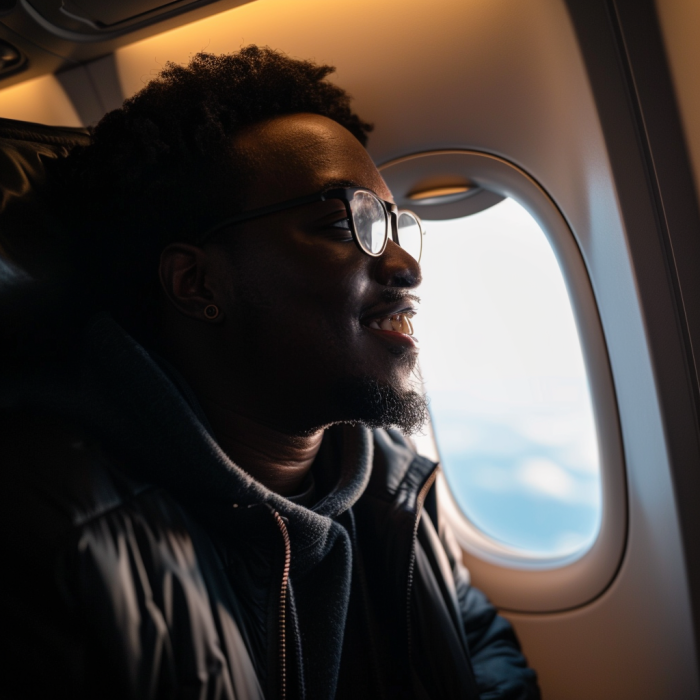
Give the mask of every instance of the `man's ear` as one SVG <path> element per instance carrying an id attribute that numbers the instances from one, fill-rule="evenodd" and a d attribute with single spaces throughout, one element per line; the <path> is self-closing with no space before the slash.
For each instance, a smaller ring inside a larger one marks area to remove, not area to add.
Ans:
<path id="1" fill-rule="evenodd" d="M 161 285 L 167 297 L 177 310 L 190 317 L 211 322 L 212 316 L 204 310 L 213 305 L 217 306 L 217 312 L 214 318 L 222 319 L 211 284 L 211 262 L 205 251 L 195 246 L 183 243 L 174 243 L 167 246 L 161 253 L 159 268 L 159 274 Z"/>

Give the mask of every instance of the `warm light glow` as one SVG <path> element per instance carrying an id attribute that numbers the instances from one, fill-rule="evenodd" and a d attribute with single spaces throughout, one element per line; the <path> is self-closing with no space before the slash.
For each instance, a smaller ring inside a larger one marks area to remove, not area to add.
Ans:
<path id="1" fill-rule="evenodd" d="M 482 122 L 490 129 L 519 109 L 505 109 L 501 101 L 520 95 L 529 75 L 502 69 L 504 44 L 520 56 L 529 54 L 529 34 L 522 29 L 535 16 L 516 4 L 478 0 L 441 0 L 439 13 L 432 4 L 413 0 L 355 0 L 350 11 L 346 5 L 317 0 L 257 0 L 116 49 L 114 56 L 123 97 L 130 97 L 156 76 L 168 61 L 185 65 L 196 52 L 230 53 L 252 43 L 280 50 L 292 57 L 337 66 L 331 80 L 346 89 L 353 98 L 353 107 L 362 118 L 376 125 L 369 142 L 370 153 L 378 163 L 433 143 L 429 133 L 435 129 L 435 107 L 440 105 L 440 143 L 463 143 L 462 133 L 480 133 Z M 9 108 L 7 99 L 0 100 L 0 115 L 66 125 L 79 123 L 74 115 L 51 115 L 55 101 L 51 90 L 43 96 L 45 116 L 18 101 Z M 499 67 L 484 96 L 484 71 L 494 60 Z M 526 105 L 541 104 L 540 90 L 529 90 Z M 428 37 L 440 36 L 427 53 L 418 50 Z M 482 66 L 474 76 L 461 66 Z M 505 34 L 502 40 L 495 42 L 490 37 Z M 479 110 L 472 104 L 478 93 Z M 215 11 L 219 3 L 207 6 Z"/>
<path id="2" fill-rule="evenodd" d="M 418 191 L 408 194 L 408 199 L 419 204 L 436 204 L 443 201 L 456 199 L 466 194 L 476 188 L 466 185 L 454 186 L 436 187 Z"/>
<path id="3" fill-rule="evenodd" d="M 61 126 L 82 126 L 81 120 L 71 102 L 57 79 L 52 75 L 48 75 L 37 78 L 0 90 L 0 117 Z"/>
<path id="4" fill-rule="evenodd" d="M 408 13 L 406 3 L 395 0 L 379 3 L 372 0 L 356 0 L 350 12 L 345 5 L 330 5 L 324 0 L 257 0 L 116 50 L 117 65 L 125 97 L 134 94 L 169 61 L 184 64 L 196 53 L 202 51 L 216 54 L 233 52 L 251 43 L 280 50 L 295 58 L 307 59 L 336 66 L 337 72 L 332 79 L 349 91 L 354 98 L 353 106 L 370 121 L 376 121 L 378 130 L 382 127 L 381 115 L 363 110 L 363 101 L 378 105 L 378 93 L 398 111 L 416 107 L 415 93 L 406 90 L 400 76 L 411 74 L 414 80 L 424 73 L 431 84 L 442 81 L 442 76 L 424 68 L 408 70 L 407 66 L 426 36 L 441 36 L 440 46 L 432 51 L 443 55 L 442 62 L 446 65 L 451 55 L 449 46 L 461 45 L 466 19 L 487 10 L 488 2 L 469 10 L 461 0 L 444 0 L 439 14 L 427 3 L 412 2 Z M 398 38 L 394 44 L 387 43 L 386 26 L 392 26 L 391 35 Z M 359 36 L 363 45 L 373 49 L 365 51 L 358 44 Z M 445 16 L 452 16 L 453 21 L 445 22 Z"/>

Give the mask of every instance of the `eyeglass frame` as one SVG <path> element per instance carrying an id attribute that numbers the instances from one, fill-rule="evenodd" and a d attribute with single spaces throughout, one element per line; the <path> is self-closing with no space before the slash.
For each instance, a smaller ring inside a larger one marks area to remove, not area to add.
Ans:
<path id="1" fill-rule="evenodd" d="M 320 192 L 288 200 L 256 209 L 245 211 L 221 221 L 206 231 L 199 241 L 199 245 L 204 245 L 220 229 L 260 218 L 292 208 L 321 201 L 326 201 L 337 199 L 343 202 L 351 225 L 351 233 L 354 241 L 360 250 L 371 257 L 379 257 L 385 252 L 389 237 L 389 229 L 391 229 L 391 240 L 400 247 L 398 232 L 398 221 L 400 214 L 407 212 L 416 219 L 421 233 L 421 247 L 417 263 L 422 256 L 423 237 L 425 233 L 421 220 L 415 213 L 409 210 L 399 210 L 396 204 L 383 200 L 369 189 L 360 187 L 344 187 L 340 188 L 325 189 Z M 350 205 L 351 199 L 350 194 L 354 196 L 358 192 L 362 192 L 372 195 L 381 203 L 385 211 L 386 230 L 384 244 L 379 252 L 373 253 L 365 248 L 360 242 L 355 226 L 355 222 Z"/>

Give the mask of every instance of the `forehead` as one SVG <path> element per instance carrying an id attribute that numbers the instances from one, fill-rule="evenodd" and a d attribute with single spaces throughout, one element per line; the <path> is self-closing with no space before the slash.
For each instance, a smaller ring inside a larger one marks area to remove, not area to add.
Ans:
<path id="1" fill-rule="evenodd" d="M 320 191 L 330 183 L 341 181 L 352 182 L 372 190 L 384 199 L 391 200 L 391 194 L 365 149 L 351 133 L 335 121 L 318 115 L 296 114 L 276 118 L 248 128 L 235 137 L 233 144 L 236 153 L 244 158 L 250 173 L 250 185 L 246 193 L 246 208 L 251 208 Z"/>

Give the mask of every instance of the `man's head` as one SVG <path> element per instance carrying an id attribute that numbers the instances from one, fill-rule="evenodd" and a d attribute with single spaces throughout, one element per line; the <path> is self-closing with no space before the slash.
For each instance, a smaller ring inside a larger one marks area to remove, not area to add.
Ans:
<path id="1" fill-rule="evenodd" d="M 410 431 L 422 421 L 426 406 L 412 384 L 417 349 L 407 335 L 370 328 L 380 319 L 412 309 L 409 291 L 420 283 L 419 264 L 391 240 L 380 258 L 364 254 L 348 235 L 345 207 L 339 200 L 317 201 L 221 229 L 203 244 L 203 235 L 217 223 L 236 214 L 323 191 L 332 186 L 359 186 L 388 201 L 391 195 L 363 146 L 369 127 L 350 111 L 348 95 L 323 80 L 332 69 L 286 58 L 267 49 L 252 47 L 224 58 L 199 54 L 188 67 L 168 66 L 161 76 L 96 127 L 93 145 L 70 157 L 70 185 L 80 193 L 80 251 L 97 297 L 131 330 L 142 335 L 148 326 L 158 322 L 160 330 L 154 340 L 162 353 L 174 360 L 198 391 L 213 391 L 260 421 L 300 434 L 338 421 L 360 421 L 372 425 L 396 424 Z M 213 304 L 220 313 L 209 319 L 204 309 Z"/>

